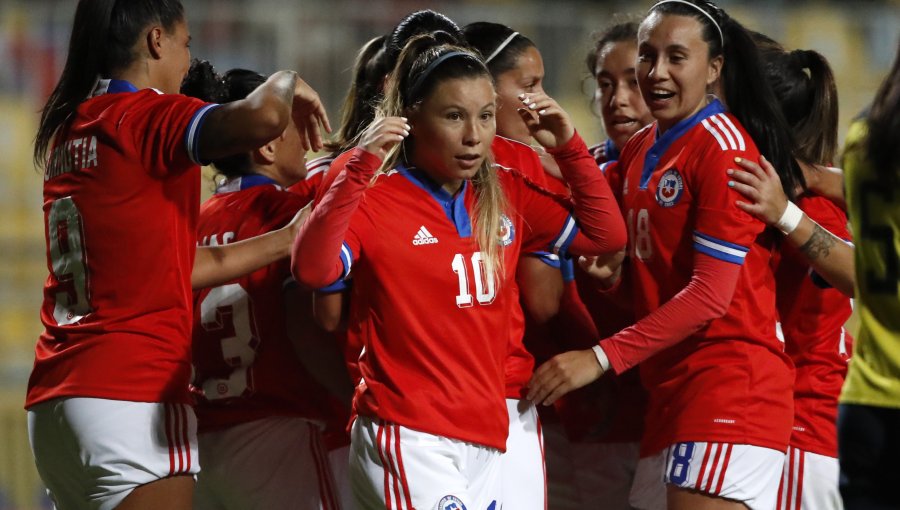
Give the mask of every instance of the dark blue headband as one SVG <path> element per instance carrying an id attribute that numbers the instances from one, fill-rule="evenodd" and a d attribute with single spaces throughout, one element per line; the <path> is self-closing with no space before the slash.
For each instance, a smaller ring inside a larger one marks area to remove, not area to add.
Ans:
<path id="1" fill-rule="evenodd" d="M 440 64 L 453 57 L 462 56 L 478 60 L 475 56 L 470 53 L 461 51 L 452 51 L 442 55 L 431 62 L 418 77 L 410 89 L 408 100 L 415 97 L 427 78 Z"/>

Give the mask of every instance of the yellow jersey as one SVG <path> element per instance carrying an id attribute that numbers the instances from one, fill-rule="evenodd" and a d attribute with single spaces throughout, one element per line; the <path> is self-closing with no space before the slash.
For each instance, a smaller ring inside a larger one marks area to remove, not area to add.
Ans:
<path id="1" fill-rule="evenodd" d="M 841 399 L 842 403 L 867 405 L 900 409 L 900 189 L 879 182 L 877 175 L 865 157 L 864 141 L 867 131 L 865 119 L 852 124 L 847 139 L 847 149 L 844 155 L 845 191 L 855 244 L 856 282 L 855 297 L 860 326 Z"/>

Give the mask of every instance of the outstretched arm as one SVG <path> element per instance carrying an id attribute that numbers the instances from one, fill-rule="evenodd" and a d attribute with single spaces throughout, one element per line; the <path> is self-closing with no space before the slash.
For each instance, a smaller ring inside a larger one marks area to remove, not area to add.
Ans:
<path id="1" fill-rule="evenodd" d="M 604 340 L 592 349 L 563 353 L 551 359 L 536 370 L 529 386 L 528 398 L 537 403 L 551 404 L 566 393 L 591 383 L 609 369 L 622 373 L 657 353 L 674 345 L 701 329 L 711 321 L 724 315 L 728 309 L 735 291 L 742 266 L 715 258 L 697 251 L 694 256 L 694 268 L 691 281 L 685 288 L 670 300 L 635 324 Z"/>
<path id="2" fill-rule="evenodd" d="M 783 232 L 788 242 L 799 250 L 813 269 L 826 281 L 848 297 L 853 297 L 855 280 L 854 248 L 819 225 L 788 200 L 783 191 L 777 174 L 771 164 L 764 157 L 760 159 L 761 166 L 752 161 L 740 158 L 735 161 L 746 170 L 727 170 L 733 180 L 728 184 L 752 202 L 737 201 L 736 205 L 743 210 L 757 217 L 768 225 L 774 226 Z"/>
<path id="3" fill-rule="evenodd" d="M 310 206 L 306 206 L 298 212 L 289 224 L 282 228 L 253 238 L 231 244 L 216 246 L 203 246 L 197 248 L 191 275 L 192 288 L 196 290 L 220 285 L 289 256 L 292 244 L 301 226 L 310 214 Z"/>

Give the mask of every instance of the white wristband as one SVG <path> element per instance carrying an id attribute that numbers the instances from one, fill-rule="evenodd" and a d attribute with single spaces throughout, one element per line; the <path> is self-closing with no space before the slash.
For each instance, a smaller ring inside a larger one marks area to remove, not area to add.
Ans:
<path id="1" fill-rule="evenodd" d="M 803 216 L 803 211 L 792 202 L 788 201 L 787 206 L 781 217 L 774 226 L 780 230 L 785 235 L 791 234 L 798 226 Z"/>
<path id="2" fill-rule="evenodd" d="M 604 372 L 608 371 L 610 367 L 610 363 L 608 358 L 604 351 L 598 344 L 592 347 L 597 360 Z"/>

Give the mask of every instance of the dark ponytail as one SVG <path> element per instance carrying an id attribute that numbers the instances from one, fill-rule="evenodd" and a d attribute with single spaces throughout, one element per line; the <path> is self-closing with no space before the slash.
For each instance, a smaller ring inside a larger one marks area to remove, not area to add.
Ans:
<path id="1" fill-rule="evenodd" d="M 478 51 L 484 59 L 494 56 L 486 65 L 494 78 L 517 67 L 517 60 L 528 48 L 535 47 L 534 43 L 527 37 L 502 24 L 487 22 L 477 22 L 464 26 L 463 33 L 464 37 L 469 46 Z M 507 44 L 500 48 L 512 35 L 516 34 Z"/>
<path id="2" fill-rule="evenodd" d="M 727 108 L 738 119 L 754 141 L 761 152 L 778 171 L 784 190 L 788 197 L 793 198 L 797 195 L 797 189 L 805 189 L 805 181 L 797 163 L 793 158 L 794 140 L 789 126 L 782 113 L 772 88 L 768 85 L 756 44 L 747 30 L 739 23 L 712 2 L 707 0 L 683 0 L 694 4 L 690 6 L 680 2 L 661 3 L 652 8 L 651 12 L 692 17 L 702 24 L 704 41 L 708 44 L 710 59 L 721 55 L 724 59 L 720 80 Z"/>
<path id="3" fill-rule="evenodd" d="M 894 190 L 900 183 L 900 44 L 898 44 L 897 52 L 891 69 L 876 94 L 867 119 L 868 132 L 864 147 L 868 159 L 873 166 L 873 170 L 885 186 L 892 186 Z"/>
<path id="4" fill-rule="evenodd" d="M 837 89 L 832 71 L 825 57 L 815 51 L 807 50 L 796 50 L 789 52 L 761 46 L 761 55 L 764 62 L 767 80 L 772 87 L 784 115 L 791 128 L 796 142 L 795 157 L 808 164 L 833 164 L 837 145 L 838 117 Z"/>
<path id="5" fill-rule="evenodd" d="M 200 99 L 206 102 L 222 104 L 244 99 L 252 92 L 266 81 L 266 77 L 253 71 L 242 69 L 234 69 L 230 70 L 220 77 L 208 61 L 194 59 L 181 87 L 181 94 Z M 253 174 L 253 168 L 250 153 L 241 153 L 212 161 L 211 163 L 220 175 L 230 178 Z"/>
<path id="6" fill-rule="evenodd" d="M 428 34 L 433 34 L 439 31 L 448 34 L 453 40 L 453 44 L 464 45 L 464 36 L 458 25 L 446 16 L 433 10 L 428 9 L 413 12 L 402 19 L 387 38 L 385 45 L 385 59 L 392 70 L 397 63 L 402 51 L 410 40 L 417 36 Z"/>
<path id="7" fill-rule="evenodd" d="M 41 118 L 35 141 L 33 157 L 36 165 L 41 169 L 45 163 L 45 157 L 54 136 L 76 110 L 79 104 L 88 99 L 98 79 L 112 77 L 113 73 L 128 67 L 137 57 L 134 52 L 134 47 L 143 30 L 152 23 L 158 23 L 169 31 L 173 30 L 176 23 L 184 19 L 183 5 L 177 0 L 80 0 L 76 9 L 66 62 L 61 77 L 42 110 Z"/>

